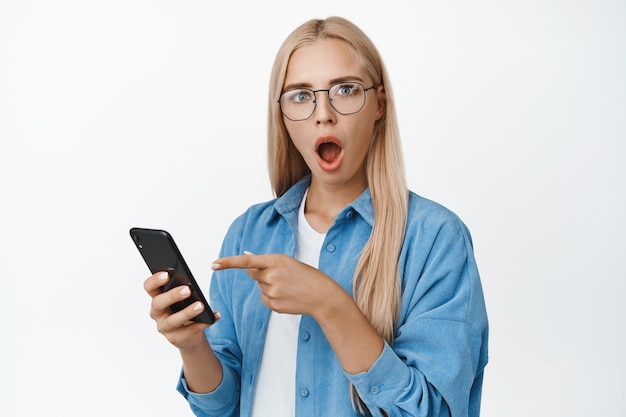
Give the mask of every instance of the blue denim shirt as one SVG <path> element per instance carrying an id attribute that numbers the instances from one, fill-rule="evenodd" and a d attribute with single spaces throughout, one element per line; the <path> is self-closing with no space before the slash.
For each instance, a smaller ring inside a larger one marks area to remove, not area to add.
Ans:
<path id="1" fill-rule="evenodd" d="M 296 380 L 296 417 L 358 416 L 350 401 L 348 382 L 354 384 L 372 416 L 383 416 L 382 409 L 390 416 L 435 416 L 474 417 L 479 415 L 483 374 L 487 359 L 488 324 L 482 290 L 468 230 L 455 214 L 433 202 L 409 192 L 409 213 L 405 240 L 399 260 L 402 294 L 401 310 L 392 347 L 386 343 L 380 356 L 369 371 L 353 375 L 344 372 L 317 322 L 309 316 L 302 316 L 299 332 Z M 223 380 L 214 392 L 204 394 L 190 393 L 182 375 L 177 387 L 197 416 L 249 416 L 270 312 L 262 302 L 256 282 L 248 277 L 245 270 L 232 269 L 214 272 L 209 292 L 211 307 L 222 314 L 221 320 L 205 332 L 223 367 Z M 245 250 L 258 254 L 281 253 L 294 257 L 299 204 L 311 179 L 306 177 L 277 199 L 251 207 L 232 224 L 224 240 L 220 256 L 242 255 Z M 352 295 L 352 278 L 360 253 L 371 233 L 374 216 L 370 193 L 367 189 L 358 199 L 341 211 L 328 231 L 320 256 L 319 269 L 334 279 Z"/>

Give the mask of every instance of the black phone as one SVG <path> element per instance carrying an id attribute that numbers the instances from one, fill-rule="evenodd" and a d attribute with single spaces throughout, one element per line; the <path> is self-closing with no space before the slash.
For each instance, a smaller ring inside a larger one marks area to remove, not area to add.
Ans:
<path id="1" fill-rule="evenodd" d="M 202 302 L 205 308 L 200 314 L 191 320 L 197 322 L 211 324 L 215 322 L 214 314 L 193 276 L 173 238 L 168 232 L 164 230 L 141 228 L 130 228 L 130 234 L 132 239 L 152 274 L 161 271 L 169 272 L 170 280 L 159 289 L 164 292 L 181 285 L 186 285 L 190 287 L 191 295 L 185 300 L 175 303 L 171 307 L 171 312 L 177 312 L 197 301 Z"/>

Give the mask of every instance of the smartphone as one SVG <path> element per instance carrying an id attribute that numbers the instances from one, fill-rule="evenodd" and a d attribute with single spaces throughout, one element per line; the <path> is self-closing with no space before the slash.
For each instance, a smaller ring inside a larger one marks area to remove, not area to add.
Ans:
<path id="1" fill-rule="evenodd" d="M 132 239 L 152 274 L 161 271 L 169 272 L 170 280 L 160 288 L 163 293 L 177 286 L 186 285 L 190 287 L 191 295 L 186 299 L 171 305 L 171 312 L 177 312 L 197 301 L 202 302 L 205 308 L 200 314 L 191 320 L 197 322 L 211 324 L 215 322 L 214 314 L 185 261 L 172 236 L 167 231 L 163 230 L 140 228 L 130 228 L 130 234 Z"/>

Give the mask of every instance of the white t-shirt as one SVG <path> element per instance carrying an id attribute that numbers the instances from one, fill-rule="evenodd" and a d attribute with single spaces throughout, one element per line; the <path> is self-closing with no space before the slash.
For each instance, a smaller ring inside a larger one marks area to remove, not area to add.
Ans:
<path id="1" fill-rule="evenodd" d="M 271 311 L 255 391 L 252 412 L 252 417 L 294 417 L 296 390 L 295 383 L 297 351 L 300 315 L 282 314 Z M 295 258 L 302 262 L 314 267 L 318 268 L 320 251 L 326 235 L 319 233 L 312 228 L 304 216 L 304 212 L 307 190 L 300 205 L 296 241 L 296 251 Z"/>

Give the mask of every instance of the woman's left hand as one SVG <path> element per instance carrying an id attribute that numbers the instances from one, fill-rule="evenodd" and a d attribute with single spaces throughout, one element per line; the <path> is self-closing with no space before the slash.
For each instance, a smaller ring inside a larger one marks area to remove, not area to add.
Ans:
<path id="1" fill-rule="evenodd" d="M 330 305 L 329 301 L 338 300 L 343 297 L 332 296 L 339 290 L 344 291 L 335 281 L 322 272 L 289 256 L 280 254 L 273 254 L 257 255 L 249 253 L 243 255 L 221 258 L 212 263 L 212 269 L 221 270 L 233 268 L 246 269 L 249 276 L 257 282 L 260 289 L 262 302 L 271 310 L 281 313 L 310 315 L 314 317 L 322 313 L 325 306 Z"/>

